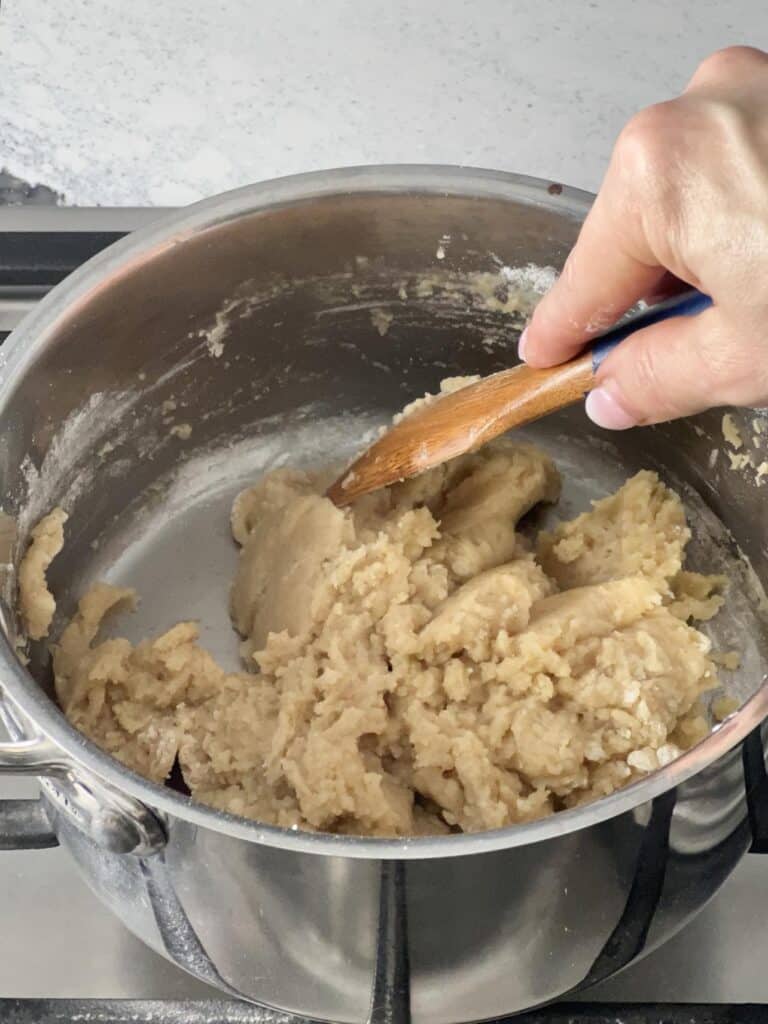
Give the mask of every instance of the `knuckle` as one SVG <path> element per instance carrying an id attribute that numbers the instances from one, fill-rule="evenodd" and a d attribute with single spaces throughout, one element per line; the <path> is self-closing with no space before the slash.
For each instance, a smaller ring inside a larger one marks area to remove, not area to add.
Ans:
<path id="1" fill-rule="evenodd" d="M 632 179 L 633 183 L 644 182 L 651 184 L 658 179 L 658 175 L 668 168 L 670 143 L 679 132 L 679 114 L 674 101 L 649 106 L 633 116 L 621 132 L 615 148 L 615 158 L 620 174 Z"/>
<path id="2" fill-rule="evenodd" d="M 614 208 L 613 215 L 635 229 L 658 261 L 670 266 L 675 243 L 681 233 L 685 212 L 680 198 L 684 193 L 680 186 L 681 167 L 686 163 L 681 158 L 681 140 L 686 137 L 687 106 L 675 100 L 647 107 L 630 120 L 619 137 L 612 160 Z"/>
<path id="3" fill-rule="evenodd" d="M 768 54 L 754 47 L 736 45 L 718 49 L 704 59 L 698 66 L 693 78 L 693 82 L 718 81 L 726 78 L 731 80 L 734 74 L 758 66 L 768 66 Z"/>

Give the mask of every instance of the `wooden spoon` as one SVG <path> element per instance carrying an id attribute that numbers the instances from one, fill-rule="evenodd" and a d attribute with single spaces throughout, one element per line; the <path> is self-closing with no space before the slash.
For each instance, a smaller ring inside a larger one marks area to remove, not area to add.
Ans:
<path id="1" fill-rule="evenodd" d="M 337 506 L 345 506 L 364 494 L 416 475 L 457 456 L 476 449 L 513 427 L 525 424 L 578 401 L 592 388 L 597 369 L 608 353 L 627 337 L 646 327 L 671 317 L 696 314 L 711 306 L 711 299 L 696 291 L 688 291 L 628 318 L 595 340 L 588 351 L 572 360 L 549 369 L 535 369 L 523 364 L 483 378 L 457 391 L 443 396 L 401 420 L 370 447 L 336 480 L 326 493 Z"/>

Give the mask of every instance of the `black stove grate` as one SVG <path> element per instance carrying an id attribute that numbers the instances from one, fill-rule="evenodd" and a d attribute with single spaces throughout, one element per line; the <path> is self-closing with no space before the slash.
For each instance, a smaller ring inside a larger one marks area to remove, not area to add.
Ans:
<path id="1" fill-rule="evenodd" d="M 87 999 L 83 1000 L 0 999 L 0 1019 L 5 1024 L 136 1024 L 309 1024 L 302 1019 L 234 1001 L 223 1000 L 180 1001 Z M 712 1005 L 690 1004 L 565 1004 L 527 1013 L 512 1019 L 508 1024 L 768 1024 L 768 1007 L 751 1004 Z"/>
<path id="2" fill-rule="evenodd" d="M 0 232 L 0 299 L 4 292 L 37 300 L 89 259 L 124 236 L 128 232 L 115 230 L 74 231 L 70 230 L 18 231 Z M 0 344 L 8 337 L 10 330 L 0 328 Z"/>
<path id="3" fill-rule="evenodd" d="M 41 231 L 37 232 L 7 231 L 2 233 L 0 248 L 0 287 L 51 287 L 61 281 L 84 262 L 124 236 L 126 232 L 116 231 Z"/>

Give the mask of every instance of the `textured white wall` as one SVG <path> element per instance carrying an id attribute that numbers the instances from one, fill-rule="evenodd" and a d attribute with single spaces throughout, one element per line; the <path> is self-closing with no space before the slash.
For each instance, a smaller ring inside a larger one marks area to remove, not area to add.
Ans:
<path id="1" fill-rule="evenodd" d="M 499 167 L 549 177 L 591 189 L 598 185 L 615 133 L 634 109 L 678 91 L 702 55 L 731 42 L 768 46 L 768 5 L 762 0 L 591 0 L 268 0 L 203 2 L 194 0 L 3 0 L 0 18 L 0 164 L 28 180 L 45 182 L 77 204 L 179 204 L 253 180 L 320 167 L 392 161 L 447 162 Z"/>

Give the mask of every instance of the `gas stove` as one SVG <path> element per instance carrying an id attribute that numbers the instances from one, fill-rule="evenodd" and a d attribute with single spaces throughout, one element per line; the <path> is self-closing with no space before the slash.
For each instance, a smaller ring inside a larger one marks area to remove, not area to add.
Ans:
<path id="1" fill-rule="evenodd" d="M 256 1022 L 287 1024 L 296 1018 L 221 998 L 217 992 L 186 975 L 141 944 L 85 887 L 70 856 L 56 848 L 14 851 L 0 831 L 0 1021 L 15 1024 L 80 1021 L 135 1024 L 218 1024 Z M 673 940 L 615 978 L 584 993 L 579 1002 L 542 1009 L 515 1019 L 526 1024 L 619 1024 L 751 1024 L 768 1023 L 768 865 L 757 855 L 748 855 L 709 906 Z M 29 205 L 0 207 L 0 342 L 50 288 L 101 248 L 163 214 L 161 209 L 84 209 Z M 0 776 L 0 800 L 22 799 L 35 796 L 35 782 Z"/>

